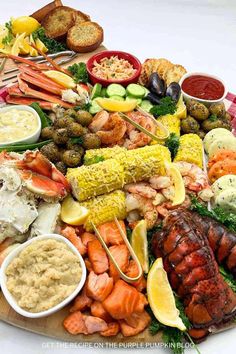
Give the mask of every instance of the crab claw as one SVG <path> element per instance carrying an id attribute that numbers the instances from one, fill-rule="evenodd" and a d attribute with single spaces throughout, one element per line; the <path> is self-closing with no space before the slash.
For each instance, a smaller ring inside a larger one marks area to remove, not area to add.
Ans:
<path id="1" fill-rule="evenodd" d="M 15 163 L 17 168 L 23 170 L 29 170 L 36 173 L 37 174 L 44 176 L 51 180 L 60 184 L 64 187 L 66 191 L 70 192 L 70 185 L 66 178 L 65 177 L 45 156 L 38 151 L 28 151 L 24 154 L 24 158 L 21 160 L 17 160 Z"/>
<path id="2" fill-rule="evenodd" d="M 67 191 L 65 187 L 62 183 L 55 181 L 43 175 L 36 173 L 33 172 L 29 170 L 20 170 L 18 171 L 27 189 L 47 201 L 51 201 L 53 198 L 53 201 L 59 200 L 63 198 L 67 195 Z"/>

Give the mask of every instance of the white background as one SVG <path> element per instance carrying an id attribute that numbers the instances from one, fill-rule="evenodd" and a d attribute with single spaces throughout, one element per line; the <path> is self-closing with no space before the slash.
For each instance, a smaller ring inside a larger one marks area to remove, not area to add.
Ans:
<path id="1" fill-rule="evenodd" d="M 211 73 L 219 76 L 224 79 L 230 91 L 236 93 L 236 0 L 127 0 L 89 0 L 85 1 L 69 0 L 64 0 L 64 4 L 76 8 L 89 14 L 93 20 L 98 22 L 103 26 L 105 34 L 105 44 L 107 48 L 127 51 L 139 57 L 142 62 L 145 58 L 164 57 L 175 63 L 184 65 L 188 71 L 199 71 Z M 54 353 L 61 354 L 79 353 L 83 354 L 108 353 L 112 349 L 58 349 L 55 344 L 54 349 L 45 349 L 43 343 L 53 340 L 17 329 L 0 322 L 0 352 L 4 354 L 8 353 L 13 354 L 21 353 L 28 354 Z M 7 21 L 11 16 L 15 17 L 30 14 L 42 5 L 51 1 L 49 0 L 0 0 L 0 23 Z M 236 352 L 235 330 L 231 330 L 214 336 L 198 346 L 202 354 L 219 354 L 223 353 L 232 354 Z M 145 349 L 150 353 L 168 353 L 168 351 L 158 348 L 156 349 Z M 117 349 L 115 353 L 122 351 Z M 128 350 L 122 350 L 123 354 Z M 194 351 L 185 351 L 189 353 Z"/>

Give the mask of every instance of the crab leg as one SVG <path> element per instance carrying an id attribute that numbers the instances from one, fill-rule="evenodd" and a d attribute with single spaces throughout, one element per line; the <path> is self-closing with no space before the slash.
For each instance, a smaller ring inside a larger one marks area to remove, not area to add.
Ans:
<path id="1" fill-rule="evenodd" d="M 58 90 L 63 90 L 65 89 L 63 86 L 49 78 L 42 72 L 40 74 L 38 71 L 34 70 L 31 68 L 25 65 L 21 65 L 19 66 L 19 70 L 21 73 L 25 73 L 39 80 L 49 84 L 50 85 L 54 85 L 52 86 L 58 88 Z"/>
<path id="2" fill-rule="evenodd" d="M 34 44 L 30 44 L 30 46 L 37 50 L 40 54 L 41 55 L 53 66 L 56 70 L 66 74 L 70 76 L 72 76 L 70 72 L 67 70 L 62 68 L 51 58 L 47 56 L 44 52 L 37 48 Z"/>
<path id="3" fill-rule="evenodd" d="M 42 109 L 48 110 L 52 110 L 55 104 L 54 104 L 50 102 L 44 101 L 34 98 L 26 97 L 20 90 L 18 91 L 22 94 L 20 95 L 16 95 L 12 97 L 13 96 L 8 95 L 6 98 L 6 102 L 11 104 L 22 105 L 29 105 L 35 102 L 37 102 Z"/>
<path id="4" fill-rule="evenodd" d="M 40 75 L 42 74 L 38 74 L 39 76 L 39 78 L 35 78 L 32 74 L 32 76 L 24 72 L 21 72 L 20 77 L 25 81 L 41 88 L 49 92 L 53 93 L 57 95 L 61 95 L 63 90 L 63 89 L 59 87 L 59 89 L 56 85 L 55 86 L 53 81 L 52 80 L 49 84 L 48 80 L 44 80 L 43 76 Z"/>
<path id="5" fill-rule="evenodd" d="M 38 70 L 49 70 L 50 68 L 50 66 L 46 64 L 38 64 L 27 59 L 19 56 L 17 56 L 10 54 L 6 54 L 5 56 L 18 61 L 26 64 L 30 66 L 34 67 Z"/>
<path id="6" fill-rule="evenodd" d="M 29 87 L 27 83 L 21 78 L 21 73 L 18 77 L 19 87 L 22 92 L 31 97 L 36 97 L 34 98 L 40 99 L 53 103 L 58 104 L 65 108 L 72 108 L 73 106 L 74 105 L 65 102 L 60 99 L 54 95 L 51 95 L 43 92 L 37 91 Z"/>

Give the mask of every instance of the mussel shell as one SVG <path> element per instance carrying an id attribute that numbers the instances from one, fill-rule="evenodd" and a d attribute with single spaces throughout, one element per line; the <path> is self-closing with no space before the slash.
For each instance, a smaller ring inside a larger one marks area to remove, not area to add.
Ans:
<path id="1" fill-rule="evenodd" d="M 151 92 L 149 92 L 145 98 L 149 100 L 152 104 L 156 105 L 160 104 L 160 100 L 162 99 L 155 94 Z"/>
<path id="2" fill-rule="evenodd" d="M 166 86 L 164 80 L 162 80 L 156 72 L 154 74 L 153 72 L 150 76 L 148 84 L 148 88 L 151 92 L 152 93 L 162 97 L 165 95 Z"/>
<path id="3" fill-rule="evenodd" d="M 181 89 L 180 85 L 176 82 L 173 82 L 167 87 L 166 92 L 166 96 L 172 97 L 171 98 L 172 100 L 176 102 L 179 100 L 181 93 Z"/>

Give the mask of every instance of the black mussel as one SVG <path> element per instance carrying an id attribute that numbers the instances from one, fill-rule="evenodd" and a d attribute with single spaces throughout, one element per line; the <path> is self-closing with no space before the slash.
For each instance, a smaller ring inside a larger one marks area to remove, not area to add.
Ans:
<path id="1" fill-rule="evenodd" d="M 167 87 L 166 92 L 166 96 L 172 97 L 171 98 L 172 100 L 176 102 L 179 100 L 181 92 L 181 88 L 179 84 L 177 82 L 173 82 Z"/>
<path id="2" fill-rule="evenodd" d="M 162 80 L 156 72 L 154 74 L 153 72 L 150 76 L 148 84 L 148 88 L 152 93 L 162 97 L 165 95 L 166 86 L 164 80 Z"/>
<path id="3" fill-rule="evenodd" d="M 160 100 L 162 99 L 155 94 L 150 92 L 150 93 L 147 94 L 146 99 L 148 99 L 152 104 L 156 105 L 160 104 Z"/>

